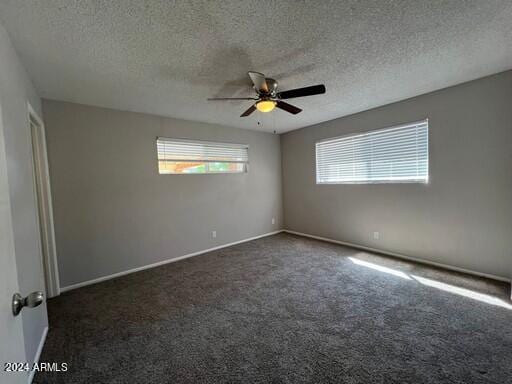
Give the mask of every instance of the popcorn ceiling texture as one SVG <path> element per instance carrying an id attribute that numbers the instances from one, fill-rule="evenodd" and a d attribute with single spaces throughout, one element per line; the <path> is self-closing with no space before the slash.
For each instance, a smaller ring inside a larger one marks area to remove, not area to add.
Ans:
<path id="1" fill-rule="evenodd" d="M 51 1 L 1 0 L 0 17 L 41 96 L 47 98 L 246 128 L 282 132 L 332 119 L 502 71 L 512 68 L 512 1 L 429 1 L 419 0 L 397 1 L 320 1 L 314 2 L 290 1 L 73 1 L 69 0 Z M 293 100 L 304 112 L 295 117 L 280 110 L 269 114 L 254 113 L 250 118 L 238 118 L 248 106 L 248 102 L 206 102 L 207 97 L 253 95 L 246 72 L 255 69 L 278 79 L 282 90 L 319 83 L 326 83 L 327 95 Z"/>

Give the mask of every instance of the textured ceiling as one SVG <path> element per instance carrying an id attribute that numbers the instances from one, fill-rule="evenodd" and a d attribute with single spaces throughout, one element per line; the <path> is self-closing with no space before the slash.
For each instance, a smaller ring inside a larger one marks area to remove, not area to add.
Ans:
<path id="1" fill-rule="evenodd" d="M 512 1 L 489 0 L 469 1 L 436 0 L 286 1 L 239 0 L 235 1 L 57 1 L 0 0 L 0 18 L 41 96 L 47 98 L 261 130 L 283 132 L 378 106 L 512 68 Z M 247 118 L 237 117 L 249 106 L 248 102 L 207 102 L 208 97 L 253 95 L 246 73 L 250 69 L 278 79 L 281 90 L 321 83 L 327 86 L 327 94 L 292 100 L 305 111 L 295 116 L 279 110 L 268 114 L 256 113 Z"/>

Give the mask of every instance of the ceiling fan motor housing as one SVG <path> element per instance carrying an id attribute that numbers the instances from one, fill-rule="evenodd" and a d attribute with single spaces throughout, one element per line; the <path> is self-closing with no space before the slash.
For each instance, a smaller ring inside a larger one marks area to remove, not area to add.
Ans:
<path id="1" fill-rule="evenodd" d="M 267 84 L 268 92 L 261 90 L 256 89 L 257 93 L 261 96 L 265 96 L 275 98 L 276 96 L 278 83 L 275 79 L 269 78 L 265 78 L 266 84 Z"/>

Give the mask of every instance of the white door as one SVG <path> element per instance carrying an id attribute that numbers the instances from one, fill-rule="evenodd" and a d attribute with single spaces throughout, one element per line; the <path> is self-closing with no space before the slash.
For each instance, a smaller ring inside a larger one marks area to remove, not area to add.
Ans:
<path id="1" fill-rule="evenodd" d="M 14 253 L 14 243 L 11 214 L 6 161 L 4 137 L 1 110 L 0 111 L 0 365 L 0 383 L 5 384 L 17 383 L 22 383 L 26 384 L 28 379 L 28 372 L 22 370 L 21 372 L 6 372 L 10 367 L 16 368 L 16 366 L 9 365 L 9 363 L 25 363 L 24 337 L 23 333 L 21 316 L 14 317 L 12 313 L 12 297 L 14 293 L 18 292 L 18 285 L 16 263 Z"/>

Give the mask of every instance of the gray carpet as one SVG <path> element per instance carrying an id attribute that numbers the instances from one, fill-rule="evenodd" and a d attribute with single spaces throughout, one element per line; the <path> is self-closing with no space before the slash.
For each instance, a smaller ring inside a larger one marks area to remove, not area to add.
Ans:
<path id="1" fill-rule="evenodd" d="M 510 383 L 512 379 L 512 310 L 423 284 L 435 281 L 487 294 L 507 302 L 508 285 L 366 253 L 350 248 L 285 234 L 280 234 L 224 249 L 69 292 L 49 301 L 50 329 L 40 361 L 69 363 L 67 373 L 37 373 L 34 383 L 348 383 Z M 422 276 L 423 283 L 410 276 Z"/>

